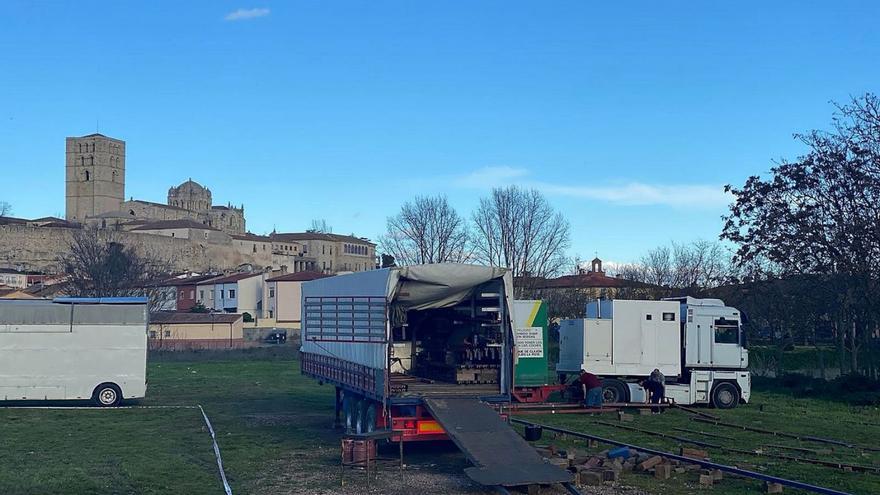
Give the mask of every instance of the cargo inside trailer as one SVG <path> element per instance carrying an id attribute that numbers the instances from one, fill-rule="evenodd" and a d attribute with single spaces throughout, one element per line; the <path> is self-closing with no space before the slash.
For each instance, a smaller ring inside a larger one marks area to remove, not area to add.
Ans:
<path id="1" fill-rule="evenodd" d="M 391 338 L 390 377 L 391 395 L 400 397 L 419 396 L 445 396 L 452 397 L 497 395 L 501 389 L 502 373 L 507 369 L 501 364 L 509 354 L 504 351 L 508 342 L 506 321 L 508 317 L 501 280 L 492 280 L 473 288 L 462 300 L 447 307 L 408 310 L 405 304 L 391 305 Z"/>

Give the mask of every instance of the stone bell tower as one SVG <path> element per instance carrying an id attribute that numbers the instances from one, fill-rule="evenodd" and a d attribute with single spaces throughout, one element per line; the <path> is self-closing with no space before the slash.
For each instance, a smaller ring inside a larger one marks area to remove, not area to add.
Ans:
<path id="1" fill-rule="evenodd" d="M 66 221 L 81 223 L 88 217 L 119 210 L 125 196 L 125 142 L 96 133 L 80 137 L 66 137 Z"/>

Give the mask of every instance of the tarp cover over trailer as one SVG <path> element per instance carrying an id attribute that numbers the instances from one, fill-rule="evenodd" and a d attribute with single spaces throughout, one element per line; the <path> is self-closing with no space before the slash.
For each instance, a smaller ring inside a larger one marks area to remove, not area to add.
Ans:
<path id="1" fill-rule="evenodd" d="M 411 310 L 439 309 L 454 306 L 469 297 L 475 288 L 492 280 L 502 279 L 505 289 L 506 306 L 510 308 L 510 296 L 513 292 L 512 278 L 508 270 L 503 268 L 461 264 L 430 264 L 388 268 L 329 277 L 303 283 L 302 290 L 303 323 L 302 328 L 302 353 L 334 358 L 382 372 L 374 374 L 374 396 L 384 396 L 384 383 L 388 362 L 391 321 L 398 321 L 396 316 Z M 507 324 L 511 325 L 510 312 L 506 312 Z"/>

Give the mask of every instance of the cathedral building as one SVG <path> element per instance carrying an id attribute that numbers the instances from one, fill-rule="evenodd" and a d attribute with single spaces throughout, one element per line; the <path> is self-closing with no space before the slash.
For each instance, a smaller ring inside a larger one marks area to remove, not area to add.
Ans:
<path id="1" fill-rule="evenodd" d="M 134 199 L 125 200 L 125 142 L 96 133 L 80 137 L 68 137 L 66 141 L 66 221 L 98 227 L 126 230 L 148 222 L 178 220 L 190 220 L 230 234 L 244 234 L 246 230 L 244 206 L 222 205 L 213 205 L 211 190 L 190 179 L 175 187 L 169 189 L 166 204 Z"/>

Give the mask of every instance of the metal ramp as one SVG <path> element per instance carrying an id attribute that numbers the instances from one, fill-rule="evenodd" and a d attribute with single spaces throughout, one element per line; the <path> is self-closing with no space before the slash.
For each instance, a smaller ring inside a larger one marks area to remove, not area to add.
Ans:
<path id="1" fill-rule="evenodd" d="M 462 451 L 474 466 L 464 471 L 476 483 L 487 486 L 512 486 L 536 484 L 568 483 L 573 480 L 571 473 L 556 466 L 546 463 L 538 453 L 490 407 L 474 398 L 425 398 L 424 403 L 436 421 L 441 424 L 449 437 Z"/>

